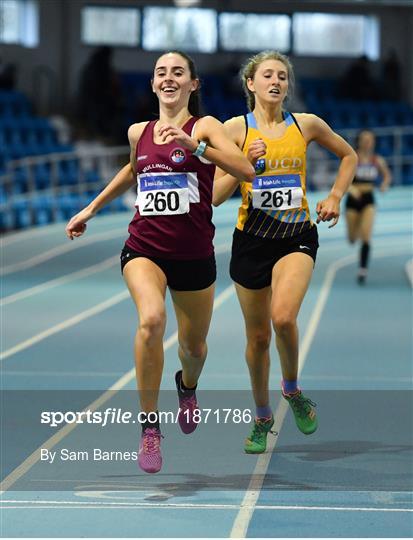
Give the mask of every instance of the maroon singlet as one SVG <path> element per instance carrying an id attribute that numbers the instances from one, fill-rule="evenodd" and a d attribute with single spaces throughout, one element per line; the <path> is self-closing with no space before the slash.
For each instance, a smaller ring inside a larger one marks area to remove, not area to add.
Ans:
<path id="1" fill-rule="evenodd" d="M 137 211 L 128 228 L 130 235 L 125 244 L 130 248 L 144 255 L 168 259 L 179 259 L 184 260 L 208 258 L 214 253 L 213 240 L 215 228 L 212 222 L 212 193 L 215 165 L 200 159 L 175 142 L 160 145 L 154 143 L 154 127 L 157 121 L 150 121 L 145 127 L 136 149 L 136 165 L 138 188 Z M 189 136 L 198 118 L 192 116 L 182 128 Z"/>

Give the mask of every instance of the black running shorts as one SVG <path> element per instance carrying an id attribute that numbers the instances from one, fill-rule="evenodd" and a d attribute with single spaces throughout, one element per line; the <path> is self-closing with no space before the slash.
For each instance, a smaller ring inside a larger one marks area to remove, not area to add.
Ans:
<path id="1" fill-rule="evenodd" d="M 205 259 L 187 260 L 175 260 L 163 259 L 138 253 L 125 245 L 121 253 L 121 269 L 122 273 L 125 266 L 130 260 L 142 257 L 149 259 L 154 263 L 163 271 L 166 276 L 168 286 L 172 289 L 178 291 L 192 291 L 206 289 L 216 281 L 216 267 L 215 256 L 213 255 Z"/>
<path id="2" fill-rule="evenodd" d="M 373 192 L 369 192 L 361 193 L 360 197 L 355 197 L 349 193 L 346 200 L 346 209 L 351 209 L 356 211 L 361 212 L 366 206 L 375 204 L 374 196 Z"/>
<path id="3" fill-rule="evenodd" d="M 272 271 L 275 264 L 283 257 L 291 253 L 296 252 L 304 253 L 310 256 L 315 263 L 317 251 L 319 246 L 317 228 L 314 224 L 311 228 L 300 234 L 295 236 L 283 239 L 269 239 L 260 237 L 235 229 L 233 236 L 232 253 L 230 265 L 230 273 L 232 280 L 248 289 L 260 289 L 271 285 Z"/>

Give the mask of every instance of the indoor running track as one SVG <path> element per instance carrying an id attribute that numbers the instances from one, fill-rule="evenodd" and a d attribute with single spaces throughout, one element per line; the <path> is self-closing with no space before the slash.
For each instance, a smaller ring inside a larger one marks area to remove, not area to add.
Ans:
<path id="1" fill-rule="evenodd" d="M 1 534 L 8 537 L 411 537 L 412 533 L 412 319 L 411 286 L 405 268 L 412 256 L 412 191 L 400 188 L 378 196 L 378 213 L 374 234 L 370 274 L 365 288 L 355 282 L 357 248 L 346 243 L 343 217 L 334 229 L 319 225 L 320 247 L 315 273 L 300 314 L 301 385 L 318 405 L 319 430 L 310 437 L 297 432 L 293 419 L 279 393 L 280 369 L 274 346 L 272 352 L 271 389 L 278 436 L 269 435 L 269 451 L 257 458 L 243 453 L 243 440 L 249 431 L 249 425 L 217 417 L 224 408 L 252 408 L 248 374 L 244 359 L 244 324 L 228 273 L 231 237 L 236 215 L 236 201 L 232 200 L 215 210 L 218 275 L 215 307 L 209 338 L 209 354 L 199 387 L 200 407 L 208 406 L 216 416 L 185 437 L 174 423 L 165 426 L 163 445 L 164 467 L 158 475 L 145 475 L 133 461 L 41 462 L 39 448 L 58 452 L 84 450 L 88 458 L 95 448 L 137 450 L 138 428 L 130 425 L 106 429 L 100 426 L 69 424 L 53 428 L 40 424 L 40 410 L 103 410 L 109 407 L 137 407 L 132 352 L 136 314 L 119 271 L 119 253 L 125 239 L 129 214 L 121 214 L 94 218 L 83 238 L 73 242 L 66 241 L 63 223 L 7 236 L 2 240 L 2 374 L 3 404 Z M 175 406 L 173 376 L 178 366 L 175 321 L 168 298 L 168 322 L 165 340 L 165 364 L 160 401 L 162 409 Z M 320 195 L 309 195 L 312 211 Z"/>

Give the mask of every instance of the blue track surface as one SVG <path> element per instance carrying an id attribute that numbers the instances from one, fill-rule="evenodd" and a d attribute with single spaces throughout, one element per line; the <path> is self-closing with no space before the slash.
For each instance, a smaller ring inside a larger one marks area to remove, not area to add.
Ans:
<path id="1" fill-rule="evenodd" d="M 181 435 L 176 425 L 166 426 L 163 444 L 164 466 L 159 475 L 144 475 L 135 462 L 41 463 L 37 449 L 48 444 L 52 451 L 104 448 L 137 450 L 138 429 L 129 425 L 118 431 L 87 425 L 62 430 L 39 425 L 39 413 L 46 402 L 64 410 L 80 410 L 103 395 L 97 410 L 136 404 L 132 351 L 137 316 L 119 271 L 118 258 L 130 216 L 123 214 L 95 218 L 82 240 L 66 242 L 62 223 L 5 237 L 2 247 L 2 337 L 1 384 L 7 403 L 3 401 L 2 430 L 10 436 L 2 441 L 2 471 L 5 489 L 1 499 L 2 536 L 15 537 L 403 537 L 412 536 L 412 305 L 411 286 L 404 269 L 412 254 L 412 191 L 396 188 L 385 195 L 378 194 L 378 211 L 373 238 L 371 267 L 367 285 L 361 289 L 355 282 L 357 250 L 345 241 L 344 217 L 334 229 L 319 225 L 320 247 L 315 273 L 300 314 L 301 384 L 316 402 L 321 426 L 310 438 L 297 432 L 290 413 L 284 414 L 279 392 L 280 370 L 277 355 L 273 347 L 271 376 L 272 404 L 277 412 L 278 435 L 273 452 L 257 458 L 243 454 L 243 438 L 249 433 L 249 425 L 202 425 L 191 437 Z M 215 210 L 218 276 L 215 308 L 209 336 L 209 355 L 201 380 L 201 406 L 224 407 L 226 398 L 241 408 L 252 408 L 248 374 L 244 359 L 244 324 L 228 273 L 231 237 L 236 214 L 236 201 L 232 200 Z M 176 322 L 168 299 L 168 323 L 166 333 L 162 404 L 166 409 L 173 397 L 173 375 L 179 365 L 176 353 Z M 313 210 L 317 198 L 310 195 L 310 205 Z"/>

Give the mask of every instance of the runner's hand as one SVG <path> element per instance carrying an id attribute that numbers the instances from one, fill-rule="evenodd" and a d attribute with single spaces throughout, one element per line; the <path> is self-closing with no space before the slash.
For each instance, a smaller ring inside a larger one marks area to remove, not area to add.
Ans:
<path id="1" fill-rule="evenodd" d="M 87 208 L 85 208 L 77 214 L 71 218 L 67 225 L 65 230 L 68 238 L 72 240 L 77 237 L 83 235 L 87 227 L 86 222 L 96 215 L 92 211 Z"/>
<path id="2" fill-rule="evenodd" d="M 329 221 L 333 220 L 332 224 L 328 227 L 330 228 L 334 227 L 337 223 L 339 219 L 340 213 L 340 199 L 334 195 L 330 194 L 327 198 L 323 200 L 318 202 L 316 208 L 316 212 L 318 216 L 316 222 L 317 224 L 321 222 Z"/>
<path id="3" fill-rule="evenodd" d="M 195 151 L 199 143 L 193 139 L 186 133 L 181 129 L 171 125 L 164 124 L 159 127 L 158 133 L 161 138 L 163 143 L 168 144 L 172 142 L 175 142 L 188 149 L 192 152 Z"/>
<path id="4" fill-rule="evenodd" d="M 265 142 L 261 139 L 258 138 L 251 142 L 249 146 L 248 147 L 247 157 L 254 167 L 258 159 L 266 154 L 267 148 Z"/>

